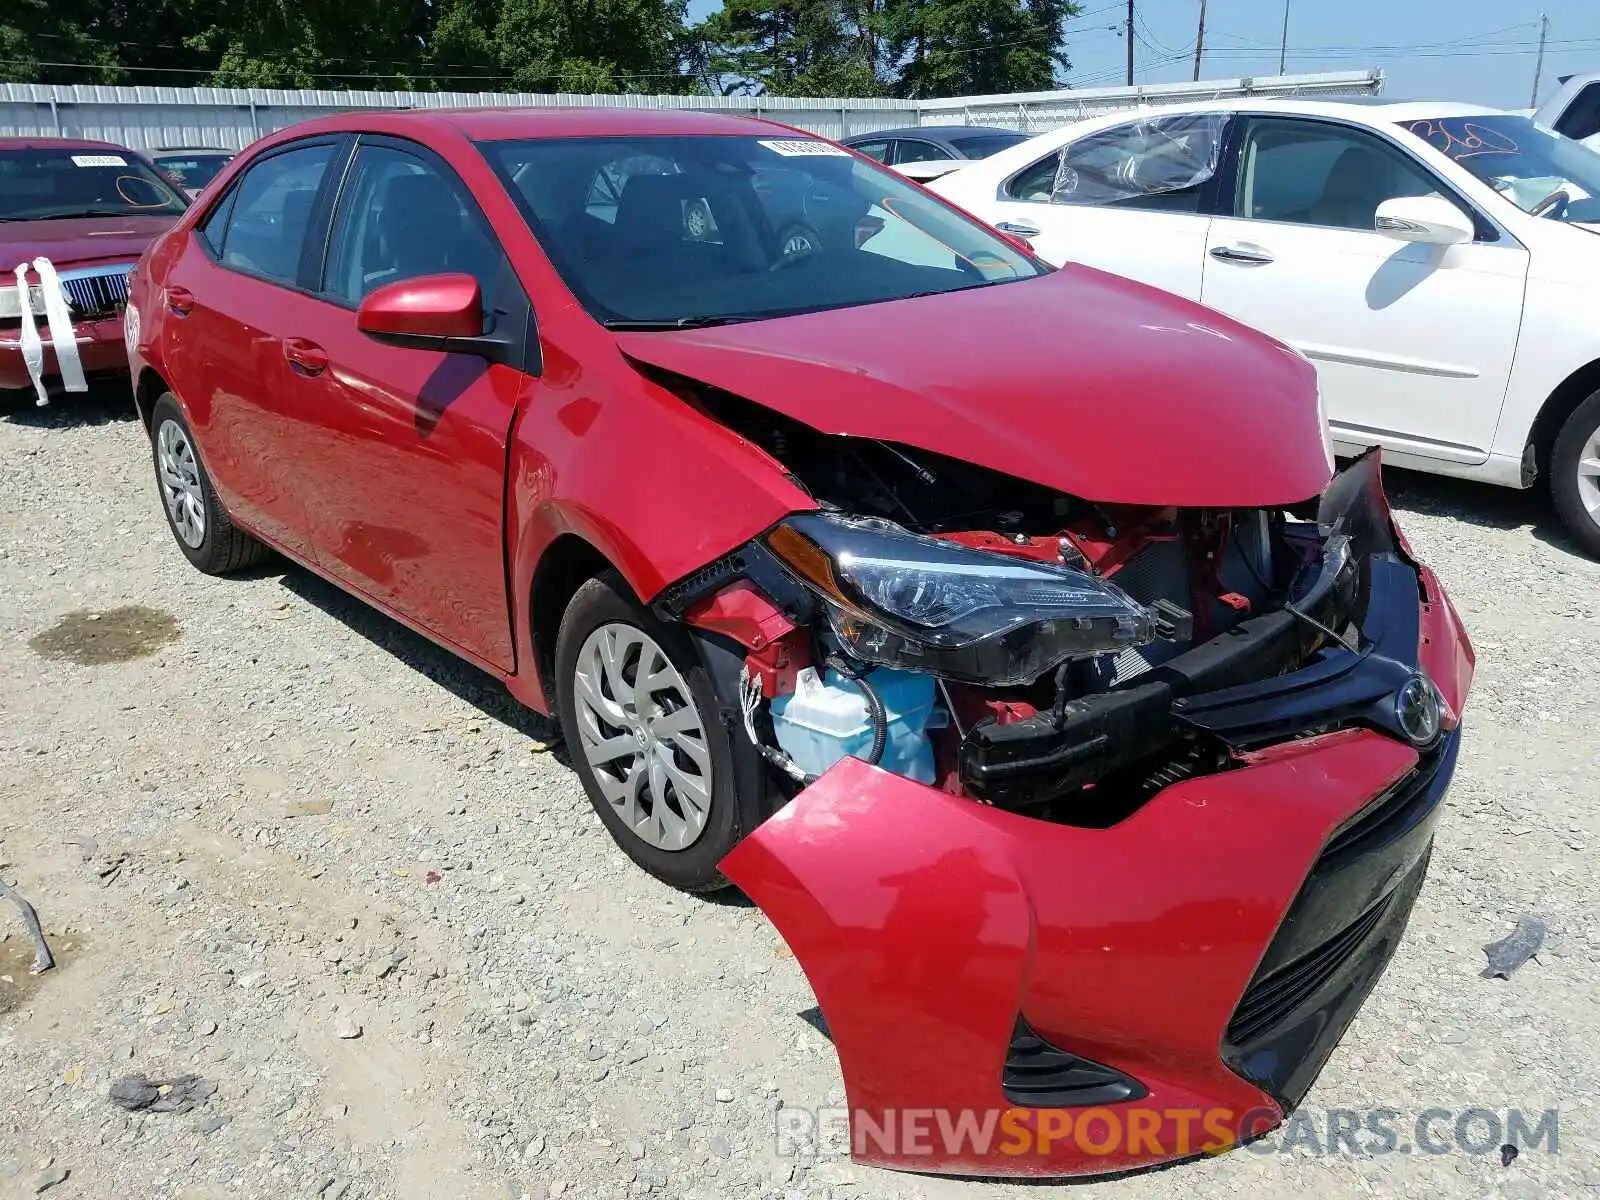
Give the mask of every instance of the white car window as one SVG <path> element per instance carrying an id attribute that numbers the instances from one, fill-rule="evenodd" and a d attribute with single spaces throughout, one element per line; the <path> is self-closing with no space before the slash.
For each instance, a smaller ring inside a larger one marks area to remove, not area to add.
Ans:
<path id="1" fill-rule="evenodd" d="M 1377 205 L 1392 198 L 1440 193 L 1440 184 L 1424 167 L 1383 140 L 1356 128 L 1303 120 L 1274 118 L 1252 120 L 1241 150 L 1234 215 L 1243 218 L 1373 231 Z"/>
<path id="2" fill-rule="evenodd" d="M 1202 190 L 1218 169 L 1227 114 L 1187 113 L 1168 116 L 1148 117 L 1085 136 L 1021 172 L 1010 181 L 1007 190 L 1013 198 L 1075 205 L 1112 206 L 1185 212 L 1199 212 Z"/>

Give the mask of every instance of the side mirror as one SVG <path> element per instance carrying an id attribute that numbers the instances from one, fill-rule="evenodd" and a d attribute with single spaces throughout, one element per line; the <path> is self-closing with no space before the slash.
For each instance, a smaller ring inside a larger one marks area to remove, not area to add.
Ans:
<path id="1" fill-rule="evenodd" d="M 1476 228 L 1471 218 L 1454 204 L 1440 195 L 1396 197 L 1383 202 L 1376 209 L 1374 224 L 1376 232 L 1400 241 L 1442 245 L 1451 245 L 1471 242 L 1476 237 Z"/>
<path id="2" fill-rule="evenodd" d="M 483 352 L 475 343 L 484 337 L 482 291 L 475 277 L 460 272 L 416 277 L 387 284 L 375 289 L 362 300 L 357 311 L 357 328 L 373 339 L 393 346 L 441 351 Z"/>

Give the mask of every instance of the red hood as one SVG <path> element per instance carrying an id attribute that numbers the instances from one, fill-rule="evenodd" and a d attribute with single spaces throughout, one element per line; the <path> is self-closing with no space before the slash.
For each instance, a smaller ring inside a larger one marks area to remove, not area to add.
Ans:
<path id="1" fill-rule="evenodd" d="M 0 222 L 0 287 L 16 265 L 43 255 L 60 270 L 103 261 L 136 260 L 151 242 L 175 223 L 180 213 L 160 216 L 99 217 L 57 220 Z"/>
<path id="2" fill-rule="evenodd" d="M 635 359 L 732 392 L 831 434 L 876 438 L 959 458 L 1096 502 L 1139 505 L 1263 507 L 1291 504 L 1320 493 L 1332 473 L 1322 434 L 1314 367 L 1279 343 L 1195 303 L 1089 268 L 1071 266 L 1040 279 L 908 300 L 700 330 L 617 335 L 623 352 Z"/>

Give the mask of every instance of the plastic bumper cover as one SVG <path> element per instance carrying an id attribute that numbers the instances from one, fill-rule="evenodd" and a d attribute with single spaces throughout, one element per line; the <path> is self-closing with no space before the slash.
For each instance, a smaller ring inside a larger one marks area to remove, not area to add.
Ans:
<path id="1" fill-rule="evenodd" d="M 1116 1172 L 1227 1148 L 1274 1126 L 1307 1089 L 1388 962 L 1422 882 L 1440 800 L 1454 766 L 1460 710 L 1473 674 L 1471 648 L 1433 576 L 1421 568 L 1415 658 L 1434 679 L 1449 709 L 1447 738 L 1424 756 L 1394 737 L 1355 728 L 1248 752 L 1236 769 L 1175 784 L 1110 829 L 1058 825 L 973 803 L 846 758 L 727 856 L 722 870 L 761 906 L 793 949 L 815 992 L 841 1062 L 851 1114 L 851 1150 L 858 1161 L 909 1170 L 1041 1177 Z"/>

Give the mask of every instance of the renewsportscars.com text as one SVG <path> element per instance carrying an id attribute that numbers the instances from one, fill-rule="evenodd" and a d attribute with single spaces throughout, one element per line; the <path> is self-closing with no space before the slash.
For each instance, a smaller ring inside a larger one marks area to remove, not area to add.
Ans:
<path id="1" fill-rule="evenodd" d="M 856 1112 L 853 1125 L 848 1107 L 782 1108 L 775 1113 L 776 1151 L 781 1155 L 884 1154 L 931 1157 L 1044 1155 L 1071 1150 L 1090 1155 L 1148 1155 L 1160 1157 L 1216 1154 L 1238 1148 L 1250 1153 L 1373 1156 L 1390 1155 L 1499 1154 L 1507 1144 L 1521 1152 L 1537 1150 L 1559 1154 L 1559 1110 L 1431 1109 L 1408 1113 L 1393 1108 L 1296 1110 L 1276 1130 L 1277 1114 L 1273 1109 L 1239 1115 L 1227 1109 L 1161 1109 L 1135 1106 L 1076 1110 L 964 1109 L 912 1108 Z M 1241 1144 L 1233 1130 L 1248 1131 Z"/>

